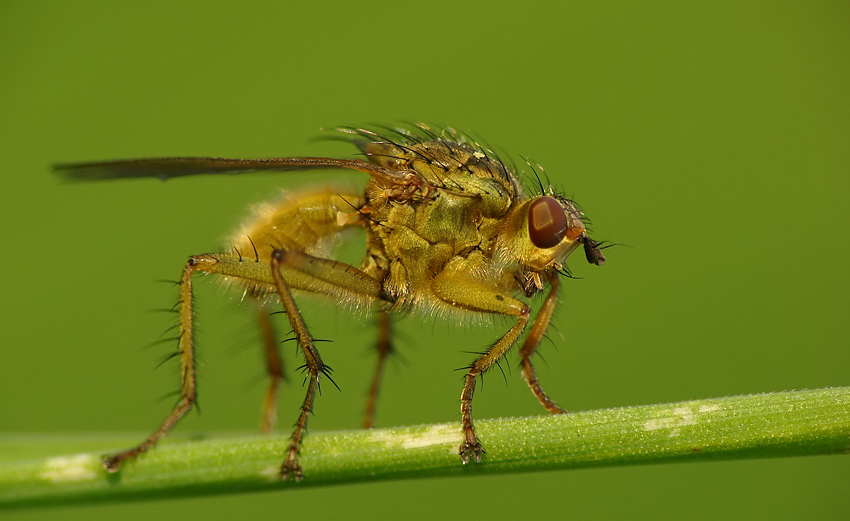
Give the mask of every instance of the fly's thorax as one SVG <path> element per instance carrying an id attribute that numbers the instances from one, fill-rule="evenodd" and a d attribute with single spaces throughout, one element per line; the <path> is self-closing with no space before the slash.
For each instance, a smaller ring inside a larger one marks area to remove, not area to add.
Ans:
<path id="1" fill-rule="evenodd" d="M 491 185 L 486 195 L 480 192 L 473 194 L 448 190 L 438 190 L 432 198 L 415 203 L 416 215 L 414 226 L 416 233 L 432 243 L 439 242 L 450 242 L 456 244 L 459 249 L 477 245 L 486 239 L 486 222 L 501 220 L 509 208 L 510 201 L 497 185 Z"/>
<path id="2" fill-rule="evenodd" d="M 508 210 L 520 193 L 519 186 L 514 176 L 503 165 L 476 149 L 454 143 L 444 143 L 436 152 L 440 152 L 445 148 L 453 153 L 444 152 L 438 156 L 438 161 L 420 158 L 412 160 L 409 166 L 422 176 L 429 184 L 446 192 L 471 199 L 469 205 L 474 205 L 484 217 L 500 217 Z M 422 146 L 431 144 L 423 142 Z M 429 153 L 436 153 L 430 149 Z"/>
<path id="3" fill-rule="evenodd" d="M 581 213 L 572 201 L 562 197 L 549 195 L 535 197 L 524 201 L 514 207 L 504 220 L 504 225 L 498 239 L 496 256 L 502 263 L 513 263 L 523 270 L 544 271 L 564 262 L 571 252 L 580 245 L 580 238 L 585 232 L 585 227 L 581 219 Z"/>
<path id="4" fill-rule="evenodd" d="M 482 214 L 489 217 L 502 216 L 521 192 L 515 176 L 493 153 L 474 143 L 459 142 L 439 138 L 429 141 L 418 141 L 398 143 L 387 141 L 357 142 L 358 147 L 366 154 L 370 162 L 394 170 L 406 170 L 415 171 L 429 190 L 422 190 L 418 195 L 433 199 L 439 190 L 477 199 L 475 203 Z"/>

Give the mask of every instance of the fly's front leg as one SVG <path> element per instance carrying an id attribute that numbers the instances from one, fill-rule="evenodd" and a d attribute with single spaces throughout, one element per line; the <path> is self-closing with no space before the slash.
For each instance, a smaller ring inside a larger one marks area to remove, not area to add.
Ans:
<path id="1" fill-rule="evenodd" d="M 475 388 L 476 378 L 498 361 L 518 339 L 528 322 L 530 311 L 527 305 L 509 296 L 482 285 L 459 274 L 453 276 L 440 274 L 432 283 L 432 289 L 437 297 L 454 306 L 469 310 L 517 317 L 517 323 L 487 351 L 476 359 L 468 368 L 461 395 L 461 416 L 464 439 L 458 450 L 464 464 L 471 459 L 478 463 L 485 452 L 475 432 L 472 416 L 472 401 Z"/>
<path id="2" fill-rule="evenodd" d="M 551 320 L 557 299 L 557 295 L 560 283 L 556 273 L 550 277 L 551 288 L 541 308 L 525 342 L 520 352 L 522 369 L 522 374 L 532 392 L 549 413 L 560 414 L 567 412 L 550 399 L 540 385 L 531 359 L 544 335 Z"/>

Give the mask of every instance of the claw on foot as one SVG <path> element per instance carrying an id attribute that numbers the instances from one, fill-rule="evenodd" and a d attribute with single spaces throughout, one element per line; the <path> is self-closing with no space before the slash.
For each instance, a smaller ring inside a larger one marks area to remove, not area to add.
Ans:
<path id="1" fill-rule="evenodd" d="M 294 458 L 289 458 L 282 464 L 279 475 L 281 479 L 285 481 L 291 479 L 297 482 L 301 481 L 303 477 L 303 472 L 302 468 Z"/>
<path id="2" fill-rule="evenodd" d="M 116 456 L 103 456 L 101 459 L 101 463 L 105 471 L 109 473 L 116 473 L 120 468 L 122 459 Z"/>
<path id="3" fill-rule="evenodd" d="M 122 467 L 125 460 L 133 460 L 142 452 L 137 449 L 127 451 L 110 455 L 105 455 L 101 457 L 101 464 L 105 471 L 111 474 L 117 473 Z"/>
<path id="4" fill-rule="evenodd" d="M 473 441 L 467 440 L 461 444 L 459 451 L 463 464 L 467 464 L 471 458 L 474 462 L 479 463 L 484 453 L 486 452 L 477 440 Z"/>

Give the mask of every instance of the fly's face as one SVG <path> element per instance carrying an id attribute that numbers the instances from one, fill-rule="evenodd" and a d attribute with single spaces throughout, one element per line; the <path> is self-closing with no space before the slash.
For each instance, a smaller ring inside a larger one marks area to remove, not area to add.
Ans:
<path id="1" fill-rule="evenodd" d="M 583 244 L 588 262 L 601 266 L 605 259 L 600 250 L 601 244 L 589 238 L 582 218 L 583 214 L 571 200 L 559 195 L 550 194 L 531 198 L 518 205 L 508 217 L 501 241 L 501 256 L 504 261 L 510 259 L 518 264 L 523 271 L 541 272 L 551 270 L 561 270 L 568 256 L 579 246 Z"/>

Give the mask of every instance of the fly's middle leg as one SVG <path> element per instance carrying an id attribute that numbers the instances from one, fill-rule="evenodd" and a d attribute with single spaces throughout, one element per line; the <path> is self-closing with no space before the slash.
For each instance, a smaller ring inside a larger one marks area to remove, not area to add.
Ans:
<path id="1" fill-rule="evenodd" d="M 308 373 L 307 391 L 279 474 L 284 479 L 293 478 L 299 481 L 303 475 L 302 469 L 297 459 L 309 415 L 312 411 L 314 401 L 322 375 L 333 383 L 330 377 L 330 368 L 324 364 L 291 294 L 290 287 L 298 283 L 304 284 L 308 278 L 323 282 L 340 293 L 347 292 L 374 300 L 378 298 L 381 290 L 380 283 L 376 280 L 358 269 L 344 263 L 315 257 L 299 252 L 280 250 L 273 250 L 270 266 L 274 285 L 281 303 L 287 314 L 294 333 L 305 359 L 305 368 Z M 285 269 L 294 274 L 289 281 L 283 274 Z"/>
<path id="2" fill-rule="evenodd" d="M 280 386 L 285 379 L 282 359 L 275 330 L 269 315 L 269 307 L 265 304 L 260 304 L 257 309 L 257 315 L 264 351 L 266 370 L 269 377 L 269 384 L 264 398 L 261 419 L 261 432 L 270 433 L 275 427 L 277 415 L 277 404 Z"/>
<path id="3" fill-rule="evenodd" d="M 386 311 L 379 310 L 376 315 L 378 320 L 379 332 L 378 340 L 376 344 L 376 349 L 378 356 L 374 373 L 368 396 L 364 419 L 364 428 L 369 429 L 373 427 L 374 423 L 374 417 L 377 398 L 386 361 L 393 351 L 392 338 L 392 326 L 390 317 Z"/>
<path id="4" fill-rule="evenodd" d="M 288 317 L 298 344 L 302 351 L 305 359 L 305 368 L 309 372 L 306 395 L 288 447 L 285 459 L 280 470 L 280 474 L 283 479 L 293 478 L 299 481 L 303 476 L 303 472 L 297 458 L 309 415 L 312 411 L 315 395 L 319 385 L 319 379 L 323 374 L 330 379 L 329 373 L 330 369 L 324 364 L 291 294 L 289 287 L 282 275 L 281 268 L 287 256 L 285 251 L 277 250 L 272 253 L 271 264 L 271 272 L 280 301 Z"/>

